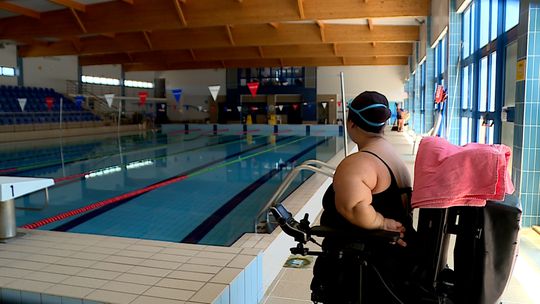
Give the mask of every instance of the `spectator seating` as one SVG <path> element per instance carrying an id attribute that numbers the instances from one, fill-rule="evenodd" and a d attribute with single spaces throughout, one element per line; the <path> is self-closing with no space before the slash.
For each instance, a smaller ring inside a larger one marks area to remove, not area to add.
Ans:
<path id="1" fill-rule="evenodd" d="M 58 123 L 60 119 L 60 98 L 63 98 L 62 114 L 63 122 L 76 122 L 99 121 L 102 119 L 91 112 L 78 107 L 73 100 L 66 97 L 50 88 L 23 87 L 17 86 L 8 86 L 0 85 L 0 125 L 25 124 L 54 123 Z M 18 98 L 26 98 L 26 103 L 24 111 L 20 108 Z M 50 111 L 45 101 L 47 97 L 53 98 L 53 104 Z"/>

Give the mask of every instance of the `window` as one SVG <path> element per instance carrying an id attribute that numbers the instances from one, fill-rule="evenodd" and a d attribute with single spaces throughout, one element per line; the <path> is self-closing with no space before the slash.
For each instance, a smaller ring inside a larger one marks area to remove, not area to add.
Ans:
<path id="1" fill-rule="evenodd" d="M 462 56 L 463 58 L 467 58 L 471 53 L 471 48 L 470 50 L 471 42 L 470 44 L 471 30 L 471 10 L 472 4 L 471 7 L 467 8 L 464 13 L 463 16 L 463 49 Z"/>
<path id="2" fill-rule="evenodd" d="M 491 3 L 491 15 L 490 13 L 491 18 L 490 37 L 490 41 L 493 41 L 496 37 L 497 39 L 497 32 L 498 28 L 497 24 L 498 18 L 498 0 L 492 0 Z"/>
<path id="3" fill-rule="evenodd" d="M 490 112 L 494 112 L 495 110 L 495 103 L 496 75 L 496 58 L 497 53 L 493 52 L 490 56 L 490 88 L 489 105 L 488 107 Z"/>
<path id="4" fill-rule="evenodd" d="M 5 76 L 14 77 L 16 73 L 15 72 L 15 68 L 9 67 L 0 67 L 0 75 Z"/>
<path id="5" fill-rule="evenodd" d="M 256 68 L 238 69 L 239 86 L 247 86 L 247 82 L 259 82 L 261 86 L 304 86 L 304 68 L 300 67 L 281 67 L 279 68 Z"/>
<path id="6" fill-rule="evenodd" d="M 480 6 L 480 28 L 479 26 L 480 34 L 480 47 L 484 46 L 488 43 L 489 39 L 489 33 L 490 17 L 490 1 L 488 0 L 482 0 L 479 2 Z"/>
<path id="7" fill-rule="evenodd" d="M 470 99 L 469 84 L 469 66 L 465 66 L 463 69 L 462 84 L 462 100 L 461 98 L 462 104 L 462 109 L 465 110 L 469 108 Z"/>
<path id="8" fill-rule="evenodd" d="M 519 0 L 506 0 L 506 14 L 505 27 L 505 31 L 507 31 L 517 25 L 519 21 L 519 8 L 520 10 Z"/>
<path id="9" fill-rule="evenodd" d="M 128 80 L 124 80 L 124 86 L 128 87 L 141 88 L 148 88 L 150 89 L 154 87 L 153 83 L 149 82 L 140 81 Z"/>
<path id="10" fill-rule="evenodd" d="M 84 75 L 80 78 L 83 83 L 103 85 L 118 86 L 120 85 L 120 80 L 112 78 L 98 77 Z M 124 80 L 124 86 L 128 87 L 139 88 L 147 88 L 151 89 L 154 88 L 153 83 L 149 82 L 129 80 Z"/>
<path id="11" fill-rule="evenodd" d="M 470 142 L 470 131 L 471 127 L 470 122 L 471 124 L 471 119 L 466 117 L 461 117 L 460 140 L 460 144 L 462 145 L 466 144 Z"/>
<path id="12" fill-rule="evenodd" d="M 487 100 L 488 78 L 488 62 L 487 57 L 483 57 L 481 61 L 480 70 L 479 96 L 479 106 L 478 110 L 481 112 L 485 112 L 487 108 Z"/>

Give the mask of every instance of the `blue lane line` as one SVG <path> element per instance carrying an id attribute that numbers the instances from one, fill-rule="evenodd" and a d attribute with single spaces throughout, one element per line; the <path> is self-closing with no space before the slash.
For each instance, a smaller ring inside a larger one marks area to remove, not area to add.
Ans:
<path id="1" fill-rule="evenodd" d="M 127 199 L 95 209 L 56 227 L 49 230 L 54 231 L 60 231 L 65 232 L 94 218 L 108 211 L 126 203 L 139 196 L 143 194 L 133 196 Z M 218 159 L 213 161 L 194 168 L 167 179 L 160 181 L 147 187 L 150 187 L 156 184 L 161 183 L 183 176 L 188 175 L 229 159 L 234 158 L 246 153 L 269 145 L 268 143 L 263 143 L 245 150 L 229 155 L 224 158 Z M 276 143 L 283 141 L 292 137 L 292 136 L 281 138 L 276 140 Z"/>
<path id="2" fill-rule="evenodd" d="M 196 244 L 202 240 L 211 230 L 235 208 L 240 204 L 250 195 L 261 186 L 282 170 L 284 166 L 279 166 L 279 169 L 273 169 L 269 172 L 258 179 L 232 198 L 218 209 L 183 239 L 179 242 L 186 243 L 191 243 Z M 328 141 L 328 137 L 327 139 L 322 140 L 317 143 L 310 146 L 292 157 L 284 163 L 290 163 L 297 160 L 318 146 Z"/>

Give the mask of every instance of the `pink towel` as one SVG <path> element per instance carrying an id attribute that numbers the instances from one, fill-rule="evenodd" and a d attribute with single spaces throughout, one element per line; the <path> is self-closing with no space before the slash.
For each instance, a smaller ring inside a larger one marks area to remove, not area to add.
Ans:
<path id="1" fill-rule="evenodd" d="M 487 200 L 503 200 L 506 193 L 511 194 L 514 190 L 507 168 L 510 152 L 510 148 L 504 145 L 491 145 L 472 143 L 462 146 L 456 146 L 439 137 L 425 137 L 420 143 L 414 169 L 414 186 L 411 204 L 413 208 L 445 208 L 455 206 L 485 206 Z"/>

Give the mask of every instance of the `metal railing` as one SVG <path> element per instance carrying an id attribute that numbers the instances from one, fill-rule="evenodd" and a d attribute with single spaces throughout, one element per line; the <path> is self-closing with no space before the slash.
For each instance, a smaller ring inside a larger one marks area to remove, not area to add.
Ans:
<path id="1" fill-rule="evenodd" d="M 294 179 L 300 172 L 305 170 L 314 172 L 322 174 L 329 177 L 333 177 L 333 174 L 336 168 L 324 162 L 318 160 L 312 159 L 314 160 L 308 160 L 304 162 L 300 165 L 296 167 L 287 175 L 274 194 L 265 205 L 259 212 L 256 217 L 255 230 L 256 232 L 261 222 L 260 220 L 261 216 L 266 215 L 265 222 L 269 224 L 269 208 L 276 205 L 281 197 L 292 183 Z"/>

